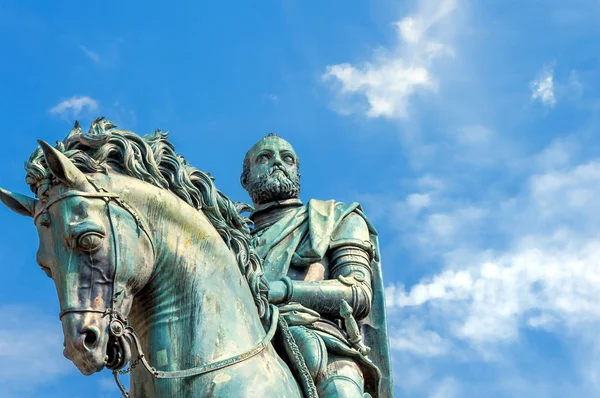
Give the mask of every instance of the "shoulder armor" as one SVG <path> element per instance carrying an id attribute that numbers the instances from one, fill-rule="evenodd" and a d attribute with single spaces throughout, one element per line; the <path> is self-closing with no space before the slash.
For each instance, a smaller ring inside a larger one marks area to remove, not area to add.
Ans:
<path id="1" fill-rule="evenodd" d="M 342 220 L 332 235 L 329 249 L 332 250 L 344 246 L 354 246 L 362 249 L 368 252 L 371 257 L 374 251 L 373 243 L 371 241 L 368 227 L 364 219 L 359 214 L 352 212 Z"/>

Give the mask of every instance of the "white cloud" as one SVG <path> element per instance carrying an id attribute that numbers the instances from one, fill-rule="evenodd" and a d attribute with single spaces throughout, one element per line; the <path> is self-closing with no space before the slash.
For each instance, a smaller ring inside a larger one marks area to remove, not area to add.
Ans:
<path id="1" fill-rule="evenodd" d="M 75 96 L 63 101 L 51 108 L 49 112 L 52 114 L 58 115 L 63 118 L 73 117 L 77 117 L 84 112 L 93 112 L 98 110 L 98 102 L 94 99 L 88 96 Z"/>
<path id="2" fill-rule="evenodd" d="M 63 338 L 59 321 L 55 318 L 41 314 L 35 308 L 5 305 L 0 307 L 0 358 L 0 382 L 4 396 L 22 396 L 26 391 L 31 391 L 55 380 L 71 372 L 75 372 L 75 368 L 62 354 L 62 344 Z"/>
<path id="3" fill-rule="evenodd" d="M 422 357 L 433 357 L 445 354 L 450 350 L 450 344 L 447 340 L 442 338 L 438 333 L 430 330 L 424 330 L 423 324 L 414 318 L 410 318 L 403 321 L 400 327 L 390 329 L 389 334 L 390 349 L 404 352 L 407 351 L 414 355 Z"/>
<path id="4" fill-rule="evenodd" d="M 566 247 L 558 245 L 555 239 L 534 238 L 523 241 L 522 247 L 498 257 L 496 261 L 472 266 L 459 271 L 448 270 L 414 286 L 407 292 L 398 289 L 389 301 L 389 306 L 410 307 L 432 306 L 434 315 L 441 317 L 440 321 L 455 325 L 452 331 L 454 337 L 474 344 L 513 341 L 518 337 L 520 327 L 550 328 L 558 323 L 570 327 L 591 323 L 600 323 L 600 309 L 597 305 L 600 299 L 600 291 L 597 287 L 600 281 L 600 239 L 592 239 L 582 244 L 569 243 Z"/>
<path id="5" fill-rule="evenodd" d="M 414 221 L 420 226 L 413 233 L 411 237 L 419 247 L 430 251 L 430 255 L 434 251 L 446 250 L 454 248 L 458 248 L 457 244 L 464 245 L 468 245 L 469 241 L 468 237 L 476 230 L 482 226 L 488 214 L 488 209 L 472 206 L 466 206 L 444 211 L 437 211 L 433 205 L 429 213 L 424 212 L 421 217 Z"/>
<path id="6" fill-rule="evenodd" d="M 494 138 L 493 132 L 488 128 L 484 126 L 480 125 L 472 125 L 470 126 L 465 126 L 458 130 L 456 136 L 457 141 L 463 145 L 473 147 L 471 146 L 479 147 L 489 145 Z"/>
<path id="7" fill-rule="evenodd" d="M 461 396 L 461 391 L 459 382 L 455 378 L 448 377 L 441 382 L 433 388 L 433 392 L 430 396 L 430 398 L 450 398 L 457 397 Z"/>
<path id="8" fill-rule="evenodd" d="M 83 45 L 81 45 L 79 46 L 83 53 L 92 61 L 97 64 L 100 62 L 100 58 L 99 54 L 89 49 L 85 46 Z"/>
<path id="9" fill-rule="evenodd" d="M 435 239 L 446 238 L 451 238 L 456 234 L 455 218 L 447 214 L 439 213 L 433 213 L 428 216 L 426 221 L 428 228 L 426 234 L 427 236 L 431 236 Z"/>
<path id="10" fill-rule="evenodd" d="M 579 99 L 584 91 L 584 87 L 580 79 L 578 71 L 572 70 L 569 77 L 568 85 L 568 89 L 573 99 Z"/>
<path id="11" fill-rule="evenodd" d="M 574 140 L 569 138 L 558 138 L 553 140 L 550 144 L 535 157 L 536 166 L 542 170 L 552 170 L 561 169 L 569 166 L 578 153 L 581 146 Z"/>
<path id="12" fill-rule="evenodd" d="M 555 89 L 553 73 L 552 67 L 546 66 L 544 68 L 537 78 L 530 82 L 531 96 L 532 101 L 539 101 L 543 104 L 549 107 L 554 107 L 556 103 Z"/>
<path id="13" fill-rule="evenodd" d="M 114 377 L 100 377 L 97 382 L 98 386 L 98 389 L 102 392 L 114 393 L 118 391 L 118 388 L 114 379 Z M 128 389 L 129 383 L 129 377 L 121 377 L 120 380 L 123 385 Z"/>
<path id="14" fill-rule="evenodd" d="M 576 333 L 579 328 L 591 324 L 600 325 L 600 256 L 600 205 L 597 198 L 600 194 L 600 159 L 559 171 L 551 171 L 530 177 L 524 193 L 502 204 L 493 204 L 487 209 L 468 207 L 455 209 L 446 213 L 430 213 L 425 224 L 420 223 L 417 230 L 409 233 L 429 237 L 432 245 L 450 248 L 464 244 L 464 231 L 474 228 L 471 222 L 478 221 L 483 228 L 495 230 L 508 235 L 509 246 L 503 250 L 489 251 L 482 241 L 477 243 L 452 261 L 446 261 L 446 269 L 406 289 L 403 285 L 389 286 L 386 291 L 388 307 L 393 311 L 406 310 L 413 316 L 431 320 L 429 331 L 426 326 L 419 335 L 423 337 L 429 332 L 436 333 L 437 328 L 448 329 L 454 339 L 476 346 L 502 344 L 516 341 L 522 328 L 541 328 L 553 331 L 558 325 Z M 448 239 L 447 247 L 441 243 Z"/>
<path id="15" fill-rule="evenodd" d="M 549 222 L 557 222 L 569 225 L 576 223 L 578 228 L 593 228 L 593 232 L 597 231 L 595 222 L 600 220 L 600 202 L 596 199 L 600 193 L 600 159 L 582 164 L 565 171 L 553 171 L 543 174 L 536 175 L 531 178 L 530 187 L 532 202 L 535 206 L 540 221 Z"/>
<path id="16" fill-rule="evenodd" d="M 368 117 L 408 118 L 408 107 L 410 98 L 420 92 L 437 90 L 437 81 L 433 72 L 433 62 L 444 55 L 453 55 L 453 50 L 448 45 L 439 41 L 438 37 L 445 37 L 440 32 L 431 32 L 443 21 L 449 18 L 456 7 L 456 1 L 452 0 L 433 1 L 420 0 L 418 11 L 413 15 L 404 18 L 394 24 L 397 34 L 397 43 L 395 49 L 391 51 L 382 50 L 370 61 L 361 66 L 357 66 L 347 63 L 327 66 L 323 79 L 339 82 L 339 94 L 343 96 L 351 94 L 363 95 L 368 104 L 367 108 L 362 110 Z M 354 110 L 339 106 L 338 110 L 343 113 L 349 113 Z"/>
<path id="17" fill-rule="evenodd" d="M 447 182 L 429 174 L 413 182 L 419 193 L 409 195 L 390 206 L 386 220 L 398 233 L 393 246 L 404 244 L 409 254 L 394 260 L 385 252 L 386 260 L 395 264 L 407 258 L 419 258 L 419 263 L 409 261 L 407 270 L 402 272 L 410 278 L 427 273 L 416 283 L 397 283 L 386 287 L 390 341 L 395 365 L 412 371 L 411 380 L 396 379 L 397 389 L 407 396 L 523 396 L 567 396 L 569 391 L 578 391 L 578 396 L 596 396 L 599 391 L 597 330 L 600 325 L 600 212 L 600 159 L 577 164 L 574 155 L 578 146 L 569 139 L 556 139 L 536 155 L 530 156 L 529 169 L 538 173 L 529 175 L 515 194 L 493 199 L 486 195 L 480 198 L 452 197 L 454 191 Z M 482 367 L 483 374 L 496 373 L 501 381 L 485 384 L 478 378 L 472 379 L 464 374 Z M 548 335 L 561 349 L 529 347 L 530 339 Z M 541 380 L 533 384 L 523 373 L 522 360 L 540 363 L 540 369 L 527 373 Z M 425 194 L 429 197 L 428 205 L 411 213 L 410 198 Z M 556 380 L 546 378 L 546 373 L 563 369 L 573 376 Z M 559 365 L 556 361 L 562 355 L 568 356 L 567 363 Z M 492 239 L 482 238 L 491 233 Z"/>
<path id="18" fill-rule="evenodd" d="M 416 184 L 418 188 L 423 189 L 435 191 L 439 191 L 445 188 L 447 184 L 441 178 L 428 174 L 417 179 Z"/>
<path id="19" fill-rule="evenodd" d="M 418 211 L 429 206 L 431 203 L 431 198 L 430 194 L 424 193 L 414 193 L 407 196 L 406 201 L 409 206 L 415 211 Z"/>
<path id="20" fill-rule="evenodd" d="M 264 94 L 262 97 L 262 101 L 265 102 L 267 101 L 275 105 L 278 104 L 279 100 L 279 98 L 276 94 L 272 93 L 267 93 L 269 94 Z"/>

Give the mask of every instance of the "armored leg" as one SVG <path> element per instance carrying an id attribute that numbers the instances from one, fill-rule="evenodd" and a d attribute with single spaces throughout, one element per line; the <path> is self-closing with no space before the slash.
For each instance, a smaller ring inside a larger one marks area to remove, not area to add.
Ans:
<path id="1" fill-rule="evenodd" d="M 363 398 L 364 388 L 363 374 L 358 365 L 353 360 L 332 354 L 329 354 L 329 360 L 325 372 L 320 375 L 316 381 L 316 385 L 318 392 L 319 398 Z"/>
<path id="2" fill-rule="evenodd" d="M 316 332 L 303 326 L 292 326 L 290 330 L 303 357 L 310 373 L 316 385 L 319 397 L 322 398 L 363 398 L 364 388 L 363 374 L 359 366 L 351 359 L 334 354 L 328 353 L 325 345 L 322 339 Z"/>
<path id="3" fill-rule="evenodd" d="M 298 347 L 300 352 L 304 359 L 308 369 L 313 379 L 315 381 L 317 377 L 325 372 L 328 362 L 328 354 L 324 342 L 317 333 L 303 326 L 294 326 L 289 328 Z"/>

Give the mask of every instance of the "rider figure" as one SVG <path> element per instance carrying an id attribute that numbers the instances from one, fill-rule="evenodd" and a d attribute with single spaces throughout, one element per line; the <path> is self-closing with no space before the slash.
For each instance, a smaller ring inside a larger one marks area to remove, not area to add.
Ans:
<path id="1" fill-rule="evenodd" d="M 290 330 L 304 358 L 320 397 L 341 397 L 392 396 L 383 294 L 376 232 L 357 203 L 311 200 L 305 205 L 299 199 L 300 186 L 299 160 L 292 146 L 286 141 L 274 134 L 269 134 L 256 143 L 246 154 L 241 177 L 242 186 L 248 191 L 255 207 L 249 218 L 255 223 L 252 231 L 254 247 L 264 261 L 264 272 L 270 284 L 269 301 L 280 306 L 280 312 L 290 326 Z M 375 350 L 370 355 L 365 343 L 371 344 Z"/>

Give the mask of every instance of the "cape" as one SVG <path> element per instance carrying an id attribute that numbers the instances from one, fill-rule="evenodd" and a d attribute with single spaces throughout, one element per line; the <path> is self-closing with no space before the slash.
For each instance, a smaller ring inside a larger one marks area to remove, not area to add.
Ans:
<path id="1" fill-rule="evenodd" d="M 349 203 L 337 202 L 333 200 L 323 201 L 313 199 L 289 212 L 281 219 L 264 229 L 261 235 L 255 242 L 255 251 L 264 260 L 265 274 L 269 280 L 277 279 L 287 274 L 290 266 L 303 267 L 321 260 L 326 254 L 331 244 L 331 236 L 344 218 L 353 212 L 361 216 L 367 224 L 373 249 L 373 257 L 371 262 L 373 295 L 371 311 L 368 316 L 358 322 L 365 344 L 371 348 L 368 358 L 381 372 L 380 382 L 365 379 L 365 391 L 379 391 L 378 397 L 393 397 L 392 375 L 384 293 L 378 237 L 376 230 L 363 212 L 361 207 L 357 202 Z"/>

